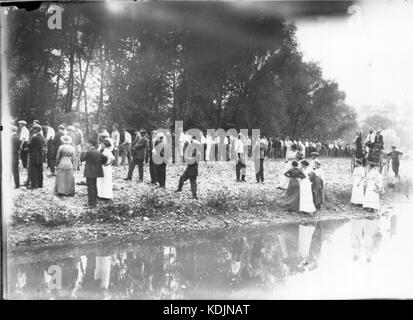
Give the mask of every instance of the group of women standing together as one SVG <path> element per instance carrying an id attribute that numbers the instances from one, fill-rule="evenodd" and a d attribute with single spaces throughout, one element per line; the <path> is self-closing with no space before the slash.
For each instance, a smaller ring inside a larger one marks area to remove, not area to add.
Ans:
<path id="1" fill-rule="evenodd" d="M 57 152 L 56 162 L 57 166 L 56 176 L 55 193 L 60 196 L 74 196 L 75 192 L 74 166 L 76 159 L 76 154 L 72 138 L 68 135 L 63 135 L 61 138 L 62 143 Z M 99 151 L 107 158 L 107 162 L 102 165 L 104 177 L 97 178 L 97 197 L 104 199 L 113 199 L 112 167 L 112 163 L 114 162 L 115 158 L 112 153 L 113 148 L 113 144 L 110 140 L 109 136 L 103 138 L 99 147 Z"/>
<path id="2" fill-rule="evenodd" d="M 288 156 L 288 161 L 285 170 L 284 176 L 279 187 L 281 189 L 286 189 L 286 193 L 283 200 L 282 205 L 287 211 L 301 212 L 311 214 L 320 209 L 324 201 L 324 175 L 321 166 L 321 162 L 316 159 L 318 154 L 314 152 L 313 161 L 302 160 L 302 155 L 297 149 L 293 147 Z"/>
<path id="3" fill-rule="evenodd" d="M 362 160 L 356 159 L 356 165 L 353 172 L 353 185 L 351 199 L 351 203 L 355 205 L 360 206 L 366 209 L 372 211 L 380 209 L 380 194 L 383 189 L 383 178 L 377 167 L 375 163 L 370 163 L 367 169 L 362 165 Z"/>

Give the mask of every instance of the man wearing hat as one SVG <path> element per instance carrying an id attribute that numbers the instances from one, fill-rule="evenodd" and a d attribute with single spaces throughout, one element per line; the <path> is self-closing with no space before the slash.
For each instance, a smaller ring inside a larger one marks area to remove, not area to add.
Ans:
<path id="1" fill-rule="evenodd" d="M 403 153 L 397 150 L 396 151 L 396 146 L 391 146 L 392 151 L 386 155 L 391 158 L 392 164 L 392 169 L 395 174 L 395 178 L 399 176 L 399 168 L 400 162 L 399 157 L 403 155 Z"/>
<path id="2" fill-rule="evenodd" d="M 246 166 L 244 150 L 244 144 L 242 140 L 242 135 L 243 134 L 239 133 L 238 138 L 235 142 L 235 147 L 236 163 L 236 181 L 239 182 L 246 182 L 245 178 L 246 172 Z"/>
<path id="3" fill-rule="evenodd" d="M 139 182 L 143 182 L 144 170 L 144 164 L 146 149 L 148 142 L 145 136 L 147 132 L 143 129 L 139 130 L 141 131 L 136 131 L 136 137 L 132 145 L 132 154 L 133 158 L 129 166 L 128 174 L 126 180 L 132 180 L 133 171 L 137 163 L 138 167 L 139 177 Z"/>
<path id="4" fill-rule="evenodd" d="M 52 173 L 53 171 L 54 173 L 54 162 L 52 161 L 53 147 L 53 141 L 55 134 L 55 130 L 51 127 L 50 126 L 48 122 L 46 121 L 43 126 L 44 134 L 46 141 L 47 150 L 46 155 L 47 164 Z"/>
<path id="5" fill-rule="evenodd" d="M 45 140 L 41 135 L 42 127 L 36 123 L 32 128 L 32 132 L 33 134 L 28 145 L 29 151 L 29 179 L 31 183 L 31 189 L 39 188 L 43 188 L 43 163 Z"/>
<path id="6" fill-rule="evenodd" d="M 74 131 L 73 133 L 74 137 L 73 143 L 75 150 L 75 159 L 74 170 L 79 171 L 80 171 L 80 163 L 81 165 L 80 157 L 83 140 L 83 134 L 79 123 L 73 123 Z"/>
<path id="7" fill-rule="evenodd" d="M 384 147 L 384 142 L 383 137 L 380 130 L 378 130 L 376 134 L 374 140 L 374 144 L 376 148 L 377 146 L 377 149 L 382 150 Z"/>
<path id="8" fill-rule="evenodd" d="M 27 169 L 28 152 L 27 148 L 29 141 L 30 137 L 30 133 L 27 127 L 27 122 L 24 120 L 19 120 L 18 123 L 18 129 L 17 133 L 21 142 L 21 150 L 20 154 L 23 167 Z"/>
<path id="9" fill-rule="evenodd" d="M 20 140 L 17 134 L 17 127 L 13 125 L 11 126 L 12 138 L 12 144 L 11 142 L 12 150 L 12 172 L 14 180 L 15 186 L 15 188 L 19 188 L 20 184 L 19 173 L 19 156 L 20 152 L 21 144 Z"/>

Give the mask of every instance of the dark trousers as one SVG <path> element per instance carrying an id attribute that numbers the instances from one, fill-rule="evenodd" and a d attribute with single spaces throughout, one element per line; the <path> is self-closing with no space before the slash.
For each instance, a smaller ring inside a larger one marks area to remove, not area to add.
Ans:
<path id="1" fill-rule="evenodd" d="M 143 181 L 143 176 L 144 172 L 143 168 L 144 164 L 144 159 L 139 159 L 133 158 L 129 166 L 128 176 L 127 177 L 128 179 L 132 179 L 133 172 L 136 165 L 137 163 L 138 167 L 139 177 L 139 181 Z"/>
<path id="2" fill-rule="evenodd" d="M 256 173 L 256 178 L 257 182 L 264 182 L 264 159 L 258 159 L 254 160 L 260 163 L 255 163 L 258 170 Z M 259 164 L 259 168 L 258 166 Z"/>
<path id="3" fill-rule="evenodd" d="M 17 188 L 19 188 L 20 184 L 19 173 L 19 164 L 18 159 L 13 159 L 12 164 L 12 170 L 15 186 Z"/>
<path id="4" fill-rule="evenodd" d="M 86 179 L 88 196 L 88 205 L 93 207 L 96 206 L 97 200 L 97 178 L 91 178 L 87 177 Z"/>
<path id="5" fill-rule="evenodd" d="M 166 165 L 167 164 L 163 163 L 159 165 L 158 164 L 154 164 L 154 168 L 156 173 L 156 179 L 158 183 L 159 181 L 159 186 L 165 188 L 166 180 Z"/>
<path id="6" fill-rule="evenodd" d="M 28 151 L 21 150 L 20 154 L 23 167 L 23 168 L 27 169 L 28 165 Z M 24 148 L 25 144 L 25 142 L 23 145 Z"/>
<path id="7" fill-rule="evenodd" d="M 157 181 L 156 171 L 154 162 L 153 162 L 151 158 L 149 161 L 149 169 L 150 173 L 151 183 L 156 183 Z"/>
<path id="8" fill-rule="evenodd" d="M 197 195 L 197 176 L 190 175 L 186 170 L 180 178 L 178 186 L 178 190 L 181 191 L 186 180 L 187 181 L 189 178 L 190 182 L 190 186 L 193 197 L 196 197 Z"/>
<path id="9" fill-rule="evenodd" d="M 236 178 L 238 182 L 240 180 L 240 176 L 242 181 L 245 181 L 245 171 L 246 166 L 245 163 L 243 163 L 241 159 L 242 159 L 242 154 L 238 153 L 238 160 L 236 166 Z"/>
<path id="10" fill-rule="evenodd" d="M 30 163 L 29 166 L 29 177 L 32 189 L 33 188 L 42 188 L 43 186 L 43 166 L 44 165 L 35 163 L 37 164 Z"/>
<path id="11" fill-rule="evenodd" d="M 392 169 L 396 176 L 398 176 L 399 170 L 399 159 L 392 159 Z"/>

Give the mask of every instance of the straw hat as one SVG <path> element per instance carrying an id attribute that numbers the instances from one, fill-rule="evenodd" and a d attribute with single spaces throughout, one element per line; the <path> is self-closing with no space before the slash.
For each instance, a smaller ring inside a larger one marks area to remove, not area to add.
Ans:
<path id="1" fill-rule="evenodd" d="M 69 135 L 63 135 L 61 138 L 61 142 L 64 144 L 71 144 L 73 140 L 72 139 Z"/>
<path id="2" fill-rule="evenodd" d="M 24 120 L 20 120 L 16 123 L 20 124 L 27 125 L 27 122 Z"/>

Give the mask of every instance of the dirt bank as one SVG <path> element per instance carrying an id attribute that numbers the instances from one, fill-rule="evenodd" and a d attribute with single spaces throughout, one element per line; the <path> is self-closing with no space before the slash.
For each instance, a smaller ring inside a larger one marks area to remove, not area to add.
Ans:
<path id="1" fill-rule="evenodd" d="M 59 198 L 53 194 L 54 178 L 45 177 L 45 187 L 40 190 L 28 190 L 24 188 L 17 190 L 13 196 L 15 206 L 8 223 L 7 236 L 9 249 L 29 245 L 42 246 L 61 244 L 82 244 L 100 241 L 105 239 L 114 241 L 128 237 L 143 239 L 154 236 L 159 237 L 167 237 L 171 235 L 186 235 L 208 230 L 216 230 L 228 228 L 242 228 L 283 223 L 339 219 L 366 216 L 371 214 L 350 205 L 351 185 L 350 159 L 322 159 L 326 178 L 326 204 L 324 209 L 316 213 L 314 217 L 287 212 L 279 206 L 279 202 L 285 191 L 276 189 L 284 165 L 280 160 L 265 161 L 265 184 L 257 184 L 254 177 L 253 166 L 248 165 L 247 176 L 250 180 L 245 183 L 236 183 L 235 178 L 234 163 L 201 164 L 199 170 L 198 188 L 199 200 L 193 200 L 190 196 L 189 185 L 184 186 L 184 192 L 177 194 L 173 192 L 184 169 L 184 165 L 167 165 L 167 187 L 166 192 L 147 183 L 149 178 L 145 167 L 145 182 L 123 181 L 128 168 L 114 168 L 114 200 L 110 202 L 102 202 L 94 209 L 88 209 L 85 205 L 87 201 L 86 186 L 76 185 L 76 196 Z M 410 181 L 405 182 L 392 185 L 392 179 L 386 180 L 386 191 L 382 202 L 387 205 L 396 199 L 406 198 L 410 191 Z M 83 181 L 80 171 L 76 176 L 76 182 Z"/>

